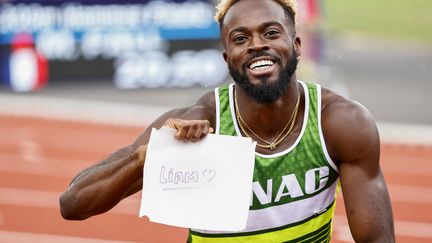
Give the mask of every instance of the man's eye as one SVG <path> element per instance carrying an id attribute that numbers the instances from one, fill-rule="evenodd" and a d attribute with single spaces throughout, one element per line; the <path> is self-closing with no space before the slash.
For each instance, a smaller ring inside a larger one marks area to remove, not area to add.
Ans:
<path id="1" fill-rule="evenodd" d="M 240 43 L 246 40 L 247 38 L 244 36 L 238 36 L 234 38 L 234 42 L 239 43 Z"/>
<path id="2" fill-rule="evenodd" d="M 279 32 L 275 30 L 271 30 L 267 32 L 266 31 L 265 36 L 273 36 L 279 34 Z"/>

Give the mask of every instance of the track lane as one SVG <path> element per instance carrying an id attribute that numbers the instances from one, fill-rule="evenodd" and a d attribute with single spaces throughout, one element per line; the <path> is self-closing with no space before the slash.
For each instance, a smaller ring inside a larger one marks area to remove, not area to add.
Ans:
<path id="1" fill-rule="evenodd" d="M 59 121 L 46 119 L 6 117 L 0 116 L 0 179 L 0 242 L 7 237 L 16 237 L 17 242 L 31 242 L 24 240 L 33 237 L 46 240 L 64 239 L 64 241 L 80 239 L 84 242 L 94 242 L 99 239 L 106 240 L 148 242 L 184 242 L 187 230 L 151 223 L 146 218 L 142 219 L 137 217 L 139 206 L 139 193 L 123 201 L 111 211 L 84 221 L 74 222 L 63 220 L 59 214 L 58 197 L 76 173 L 102 159 L 117 149 L 131 143 L 145 127 L 128 127 Z M 430 230 L 432 225 L 432 206 L 430 202 L 432 183 L 429 178 L 432 173 L 432 165 L 429 160 L 432 156 L 432 149 L 423 147 L 411 147 L 383 145 L 382 150 L 382 169 L 388 183 L 395 217 L 398 242 L 423 242 L 432 240 L 426 231 Z M 344 214 L 343 202 L 339 196 L 337 207 L 334 238 L 332 242 L 350 242 L 350 234 Z"/>

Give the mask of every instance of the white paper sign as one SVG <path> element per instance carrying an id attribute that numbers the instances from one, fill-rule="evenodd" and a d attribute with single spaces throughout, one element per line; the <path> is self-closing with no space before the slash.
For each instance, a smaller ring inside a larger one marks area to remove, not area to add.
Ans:
<path id="1" fill-rule="evenodd" d="M 164 127 L 159 130 L 153 129 L 151 135 L 147 150 L 143 179 L 143 186 L 140 213 L 140 217 L 147 215 L 151 221 L 175 226 L 205 230 L 226 231 L 236 231 L 244 229 L 246 225 L 251 196 L 256 143 L 249 138 L 209 134 L 203 139 L 197 142 L 188 142 L 180 141 L 174 138 L 174 129 Z"/>

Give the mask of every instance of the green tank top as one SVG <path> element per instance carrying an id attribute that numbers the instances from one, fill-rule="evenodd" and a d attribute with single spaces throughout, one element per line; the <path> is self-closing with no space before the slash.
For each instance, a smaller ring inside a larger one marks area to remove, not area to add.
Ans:
<path id="1" fill-rule="evenodd" d="M 337 167 L 328 154 L 320 125 L 321 119 L 321 87 L 316 84 L 306 84 L 299 81 L 305 92 L 305 112 L 303 124 L 300 135 L 292 146 L 284 151 L 269 155 L 260 154 L 256 152 L 251 203 L 246 228 L 239 232 L 220 232 L 190 229 L 188 242 L 239 242 L 330 242 L 332 227 L 332 220 L 334 216 L 335 200 L 339 179 Z M 216 111 L 216 134 L 236 136 L 242 136 L 235 117 L 233 98 L 233 83 L 215 89 Z"/>

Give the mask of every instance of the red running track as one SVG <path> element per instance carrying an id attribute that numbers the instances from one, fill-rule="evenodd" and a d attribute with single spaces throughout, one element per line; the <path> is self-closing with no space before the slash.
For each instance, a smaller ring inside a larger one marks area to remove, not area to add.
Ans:
<path id="1" fill-rule="evenodd" d="M 145 218 L 138 218 L 140 193 L 123 201 L 108 213 L 82 221 L 66 221 L 61 218 L 59 210 L 58 197 L 67 187 L 70 181 L 79 171 L 109 155 L 113 151 L 132 142 L 144 128 L 89 124 L 29 118 L 19 118 L 0 116 L 0 242 L 125 242 L 185 242 L 187 230 L 151 223 Z M 383 145 L 381 163 L 389 188 L 392 200 L 398 242 L 432 242 L 432 148 Z M 339 196 L 332 242 L 352 242 L 344 214 L 343 203 Z"/>

